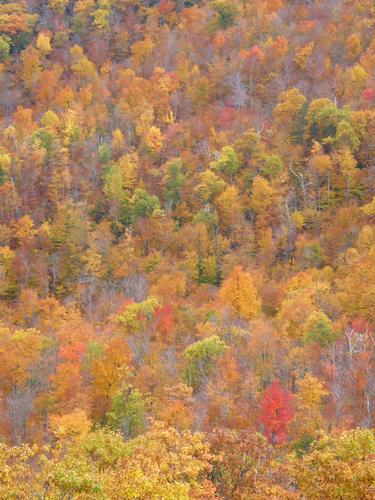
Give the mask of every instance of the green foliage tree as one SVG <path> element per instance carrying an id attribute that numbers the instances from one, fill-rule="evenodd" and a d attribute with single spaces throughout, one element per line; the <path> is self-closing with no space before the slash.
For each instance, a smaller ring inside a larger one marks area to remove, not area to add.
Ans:
<path id="1" fill-rule="evenodd" d="M 329 437 L 323 434 L 314 442 L 310 452 L 301 457 L 292 457 L 293 474 L 297 484 L 298 490 L 309 498 L 316 499 L 327 497 L 334 499 L 371 498 L 375 475 L 372 459 L 375 449 L 375 438 L 373 430 L 357 429 L 344 432 L 338 437 Z"/>
<path id="2" fill-rule="evenodd" d="M 233 147 L 225 146 L 221 151 L 219 158 L 210 164 L 211 168 L 219 171 L 223 173 L 232 179 L 239 169 L 239 165 L 236 153 Z"/>
<path id="3" fill-rule="evenodd" d="M 323 312 L 319 311 L 313 313 L 308 319 L 306 323 L 304 328 L 305 332 L 304 339 L 306 343 L 316 343 L 323 347 L 327 347 L 333 343 L 337 337 L 337 333 L 333 330 L 331 321 L 329 319 Z"/>
<path id="4" fill-rule="evenodd" d="M 187 384 L 197 390 L 200 386 L 206 382 L 208 377 L 212 371 L 215 361 L 223 355 L 226 349 L 225 342 L 221 340 L 218 336 L 215 335 L 197 342 L 187 347 L 184 352 L 184 357 L 188 364 L 185 371 L 184 378 Z"/>
<path id="5" fill-rule="evenodd" d="M 139 390 L 131 386 L 128 386 L 121 389 L 113 398 L 111 411 L 107 414 L 107 420 L 110 427 L 121 432 L 126 439 L 132 438 L 144 430 L 145 426 L 145 417 L 146 413 L 145 406 L 145 402 L 143 397 Z"/>
<path id="6" fill-rule="evenodd" d="M 183 166 L 181 160 L 177 159 L 177 160 L 172 161 L 167 164 L 167 172 L 164 179 L 166 188 L 165 191 L 166 198 L 172 205 L 173 211 L 181 200 L 181 190 L 184 185 L 186 181 L 186 177 L 183 173 Z"/>
<path id="7" fill-rule="evenodd" d="M 227 0 L 213 0 L 210 5 L 213 10 L 217 13 L 218 17 L 217 23 L 219 28 L 224 29 L 230 28 L 235 22 L 236 18 L 239 14 L 238 8 L 236 4 Z"/>

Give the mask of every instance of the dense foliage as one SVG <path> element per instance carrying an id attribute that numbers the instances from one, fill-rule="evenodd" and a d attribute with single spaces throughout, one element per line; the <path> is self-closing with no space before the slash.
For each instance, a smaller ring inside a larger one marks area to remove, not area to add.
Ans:
<path id="1" fill-rule="evenodd" d="M 0 498 L 239 499 L 290 498 L 357 500 L 374 498 L 375 416 L 375 5 L 373 0 L 1 0 L 0 9 Z"/>

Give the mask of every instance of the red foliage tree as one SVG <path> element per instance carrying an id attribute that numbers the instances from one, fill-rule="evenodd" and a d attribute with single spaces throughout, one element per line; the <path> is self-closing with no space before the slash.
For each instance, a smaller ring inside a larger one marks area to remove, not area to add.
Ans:
<path id="1" fill-rule="evenodd" d="M 295 411 L 292 405 L 293 397 L 291 393 L 286 389 L 282 388 L 279 380 L 276 380 L 266 388 L 260 403 L 262 410 L 260 421 L 264 428 L 264 432 L 269 442 L 273 444 L 280 444 L 286 442 L 286 431 L 288 423 L 293 419 Z"/>
<path id="2" fill-rule="evenodd" d="M 59 357 L 67 361 L 78 362 L 83 356 L 85 354 L 86 348 L 85 344 L 82 342 L 73 343 L 75 344 L 60 347 L 59 352 Z"/>
<path id="3" fill-rule="evenodd" d="M 363 96 L 366 101 L 372 101 L 375 95 L 375 90 L 371 88 L 364 89 Z"/>
<path id="4" fill-rule="evenodd" d="M 158 308 L 155 311 L 154 320 L 152 325 L 162 340 L 169 341 L 174 327 L 174 315 L 172 305 L 168 304 Z"/>

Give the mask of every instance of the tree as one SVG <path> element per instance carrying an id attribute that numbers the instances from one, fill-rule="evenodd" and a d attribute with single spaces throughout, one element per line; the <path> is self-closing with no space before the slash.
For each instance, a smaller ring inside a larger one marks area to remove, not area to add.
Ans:
<path id="1" fill-rule="evenodd" d="M 284 167 L 282 159 L 279 155 L 275 154 L 271 154 L 269 155 L 264 155 L 261 159 L 263 164 L 261 170 L 264 175 L 270 179 L 276 178 L 283 170 Z"/>
<path id="2" fill-rule="evenodd" d="M 184 374 L 184 378 L 187 384 L 191 386 L 195 390 L 197 390 L 206 382 L 214 367 L 215 361 L 224 354 L 226 347 L 225 343 L 218 336 L 214 335 L 203 340 L 197 342 L 187 347 L 184 352 L 184 357 L 188 363 Z"/>
<path id="3" fill-rule="evenodd" d="M 193 434 L 188 431 L 178 432 L 172 428 L 166 428 L 163 424 L 155 422 L 147 433 L 132 440 L 127 445 L 124 459 L 116 469 L 114 476 L 107 491 L 109 496 L 118 495 L 125 499 L 129 499 L 139 496 L 152 499 L 162 498 L 167 500 L 195 498 L 215 499 L 214 488 L 211 482 L 206 479 L 211 467 L 209 461 L 211 457 L 208 444 L 203 441 L 203 436 L 197 433 Z"/>
<path id="4" fill-rule="evenodd" d="M 32 30 L 38 19 L 38 15 L 29 13 L 26 4 L 23 2 L 4 2 L 0 7 L 0 32 L 12 38 L 12 44 L 16 50 L 23 50 L 27 44 L 30 43 L 32 35 Z"/>
<path id="5" fill-rule="evenodd" d="M 222 301 L 232 307 L 237 315 L 247 320 L 251 319 L 259 313 L 261 304 L 254 284 L 250 274 L 244 271 L 241 266 L 236 266 L 222 285 L 219 291 L 219 296 Z"/>
<path id="6" fill-rule="evenodd" d="M 99 428 L 87 434 L 82 441 L 79 452 L 84 452 L 97 464 L 99 471 L 114 468 L 126 454 L 126 445 L 123 438 L 119 433 L 106 428 Z"/>
<path id="7" fill-rule="evenodd" d="M 116 128 L 113 132 L 112 138 L 111 149 L 115 154 L 120 154 L 124 151 L 125 147 L 125 141 L 123 133 L 120 129 Z"/>
<path id="8" fill-rule="evenodd" d="M 0 268 L 1 272 L 0 285 L 0 298 L 7 300 L 14 298 L 18 293 L 18 287 L 14 270 L 14 262 L 16 255 L 8 246 L 0 247 Z"/>
<path id="9" fill-rule="evenodd" d="M 304 328 L 305 333 L 304 340 L 307 343 L 316 343 L 323 347 L 327 347 L 332 344 L 335 340 L 337 336 L 336 332 L 333 330 L 331 322 L 327 316 L 321 311 L 315 312 L 308 318 Z"/>
<path id="10" fill-rule="evenodd" d="M 298 381 L 298 391 L 296 397 L 296 408 L 295 425 L 297 433 L 297 436 L 300 435 L 302 439 L 311 439 L 315 432 L 322 428 L 323 424 L 323 417 L 322 413 L 324 398 L 330 394 L 322 382 L 311 374 L 306 374 L 304 378 Z"/>
<path id="11" fill-rule="evenodd" d="M 48 55 L 52 50 L 50 43 L 50 37 L 46 34 L 41 32 L 38 36 L 36 43 L 37 48 L 38 48 L 43 55 Z"/>
<path id="12" fill-rule="evenodd" d="M 275 209 L 275 192 L 270 182 L 262 176 L 256 176 L 253 181 L 252 188 L 251 204 L 252 208 L 257 215 L 259 220 L 259 224 L 262 225 L 266 224 L 266 220 L 269 225 L 269 220 L 272 213 L 273 209 Z"/>
<path id="13" fill-rule="evenodd" d="M 120 202 L 125 200 L 127 195 L 124 189 L 124 182 L 122 170 L 119 165 L 115 163 L 109 167 L 105 175 L 104 187 L 103 189 L 108 199 L 113 200 Z"/>
<path id="14" fill-rule="evenodd" d="M 6 61 L 9 57 L 10 50 L 11 46 L 11 40 L 9 37 L 5 36 L 1 36 L 0 39 L 0 62 L 2 62 Z"/>
<path id="15" fill-rule="evenodd" d="M 287 438 L 287 426 L 293 419 L 295 411 L 292 405 L 293 397 L 291 393 L 286 389 L 282 388 L 279 380 L 276 380 L 265 389 L 260 404 L 261 410 L 260 421 L 264 428 L 264 432 L 269 442 L 273 444 L 283 444 Z"/>
<path id="16" fill-rule="evenodd" d="M 139 167 L 139 159 L 137 153 L 132 152 L 120 157 L 118 162 L 121 170 L 122 177 L 121 181 L 122 187 L 126 190 L 130 190 L 134 188 L 137 182 Z"/>
<path id="17" fill-rule="evenodd" d="M 226 29 L 230 27 L 234 24 L 235 20 L 239 13 L 237 5 L 227 0 L 213 0 L 210 5 L 213 10 L 217 13 L 218 17 L 217 23 L 219 28 Z"/>
<path id="18" fill-rule="evenodd" d="M 134 221 L 141 217 L 147 217 L 151 216 L 154 212 L 160 211 L 160 203 L 158 197 L 155 195 L 151 195 L 145 191 L 141 189 L 137 188 L 134 192 L 133 196 L 132 201 L 134 205 Z"/>
<path id="19" fill-rule="evenodd" d="M 307 100 L 305 96 L 303 96 L 297 88 L 294 88 L 281 93 L 278 98 L 278 103 L 274 109 L 275 121 L 276 126 L 282 130 L 283 135 L 287 136 L 289 142 L 298 144 L 302 143 L 304 128 L 304 123 L 307 105 Z"/>
<path id="20" fill-rule="evenodd" d="M 307 69 L 307 65 L 310 57 L 311 57 L 314 47 L 314 42 L 310 42 L 310 43 L 304 46 L 297 48 L 295 58 L 294 60 L 296 64 L 300 70 L 304 71 Z"/>
<path id="21" fill-rule="evenodd" d="M 101 144 L 98 148 L 98 155 L 99 159 L 102 163 L 107 164 L 109 163 L 112 157 L 112 153 L 111 148 L 108 144 Z"/>
<path id="22" fill-rule="evenodd" d="M 361 46 L 361 41 L 359 36 L 358 33 L 351 33 L 346 40 L 347 57 L 351 60 L 355 59 L 361 51 L 362 47 Z"/>
<path id="23" fill-rule="evenodd" d="M 130 386 L 127 386 L 122 388 L 119 392 L 115 394 L 113 398 L 111 411 L 107 415 L 107 420 L 110 427 L 121 432 L 126 439 L 130 439 L 140 433 L 145 427 L 145 403 L 141 393 L 137 389 Z"/>
<path id="24" fill-rule="evenodd" d="M 151 153 L 156 154 L 160 153 L 162 151 L 164 143 L 162 134 L 161 130 L 157 127 L 155 126 L 151 126 L 149 130 L 145 139 L 145 142 L 146 146 Z"/>
<path id="25" fill-rule="evenodd" d="M 225 231 L 227 233 L 233 230 L 239 222 L 241 217 L 241 208 L 242 208 L 239 196 L 238 189 L 234 186 L 228 186 L 221 194 L 216 197 L 215 204 L 217 207 L 220 219 L 219 219 L 222 227 Z"/>
<path id="26" fill-rule="evenodd" d="M 133 332 L 141 332 L 146 329 L 148 324 L 150 324 L 155 310 L 159 306 L 157 299 L 154 297 L 148 297 L 147 299 L 141 302 L 127 304 L 123 313 L 119 314 L 116 319 L 123 327 L 125 332 L 129 334 Z"/>
<path id="27" fill-rule="evenodd" d="M 99 351 L 99 355 L 95 356 L 91 364 L 90 371 L 92 379 L 90 390 L 92 398 L 92 414 L 98 418 L 102 418 L 110 409 L 113 398 L 126 380 L 129 375 L 130 358 L 131 358 L 129 347 L 118 339 L 114 339 L 106 345 L 104 352 Z"/>
<path id="28" fill-rule="evenodd" d="M 346 146 L 335 154 L 333 160 L 334 162 L 340 170 L 340 174 L 341 174 L 345 181 L 345 199 L 348 200 L 350 195 L 350 191 L 354 186 L 353 180 L 355 180 L 357 171 L 356 170 L 357 163 L 350 149 Z"/>
<path id="29" fill-rule="evenodd" d="M 65 9 L 68 5 L 69 1 L 67 0 L 49 0 L 48 3 L 50 8 L 55 10 L 61 14 L 63 14 L 63 13 Z"/>
<path id="30" fill-rule="evenodd" d="M 182 170 L 182 161 L 178 159 L 177 160 L 168 162 L 167 167 L 167 172 L 164 178 L 166 189 L 166 198 L 171 204 L 172 210 L 175 210 L 177 205 L 181 199 L 181 190 L 186 182 L 186 178 Z"/>
<path id="31" fill-rule="evenodd" d="M 228 176 L 232 180 L 234 175 L 238 172 L 239 166 L 237 156 L 234 148 L 229 146 L 225 146 L 221 151 L 219 158 L 211 163 L 210 165 L 212 169 L 217 170 L 223 173 Z"/>
<path id="32" fill-rule="evenodd" d="M 161 340 L 168 343 L 172 340 L 173 332 L 175 324 L 174 312 L 173 307 L 169 304 L 157 308 L 155 311 L 152 327 L 156 330 L 158 335 Z M 184 283 L 180 282 L 181 288 L 184 288 Z M 174 289 L 173 292 L 173 299 L 176 294 Z M 185 275 L 181 276 L 184 280 Z"/>
<path id="33" fill-rule="evenodd" d="M 95 9 L 92 14 L 93 20 L 92 25 L 103 35 L 107 34 L 110 28 L 109 21 L 111 13 L 111 9 L 110 4 L 102 1 L 100 5 L 104 8 Z"/>
<path id="34" fill-rule="evenodd" d="M 219 194 L 225 189 L 226 185 L 225 181 L 219 177 L 213 172 L 211 170 L 207 170 L 200 174 L 200 183 L 196 186 L 195 190 L 200 197 L 205 201 L 211 201 L 215 196 Z"/>
<path id="35" fill-rule="evenodd" d="M 333 499 L 348 498 L 371 498 L 373 485 L 375 479 L 372 459 L 375 449 L 375 440 L 374 431 L 357 429 L 344 432 L 339 437 L 329 437 L 324 434 L 320 436 L 314 444 L 310 452 L 301 457 L 292 457 L 291 461 L 293 469 L 293 474 L 296 481 L 298 490 L 304 495 L 312 499 L 317 499 L 328 496 Z"/>
<path id="36" fill-rule="evenodd" d="M 55 437 L 62 439 L 80 440 L 90 432 L 92 425 L 92 423 L 88 417 L 86 411 L 76 407 L 71 413 L 61 415 L 51 415 L 50 422 L 51 429 Z"/>
<path id="37" fill-rule="evenodd" d="M 1 373 L 0 390 L 2 394 L 2 411 L 4 419 L 8 424 L 10 429 L 10 434 L 12 442 L 19 445 L 25 440 L 26 434 L 26 427 L 31 408 L 32 397 L 41 375 L 38 372 L 42 359 L 43 350 L 47 349 L 48 345 L 48 339 L 34 328 L 13 330 L 3 326 L 0 329 L 0 351 Z"/>
<path id="38" fill-rule="evenodd" d="M 134 43 L 131 48 L 133 58 L 136 65 L 142 65 L 145 61 L 148 56 L 153 52 L 154 44 L 150 36 L 143 39 Z"/>
<path id="39" fill-rule="evenodd" d="M 212 480 L 217 487 L 220 497 L 227 499 L 248 498 L 259 493 L 259 483 L 266 479 L 265 471 L 271 457 L 271 448 L 267 443 L 266 439 L 260 434 L 254 431 L 246 430 L 239 431 L 220 428 L 215 428 L 208 436 L 211 452 L 214 454 L 212 471 L 210 475 Z"/>

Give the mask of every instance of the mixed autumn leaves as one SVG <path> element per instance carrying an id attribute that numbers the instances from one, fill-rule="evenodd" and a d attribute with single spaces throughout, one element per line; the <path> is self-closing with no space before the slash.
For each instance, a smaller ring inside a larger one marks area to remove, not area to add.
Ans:
<path id="1" fill-rule="evenodd" d="M 148 0 L 2 0 L 0 12 L 0 498 L 50 499 L 240 499 L 291 498 L 357 500 L 374 498 L 375 318 L 375 109 L 375 9 L 373 0 Z"/>

